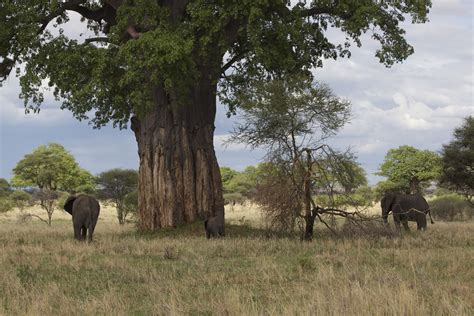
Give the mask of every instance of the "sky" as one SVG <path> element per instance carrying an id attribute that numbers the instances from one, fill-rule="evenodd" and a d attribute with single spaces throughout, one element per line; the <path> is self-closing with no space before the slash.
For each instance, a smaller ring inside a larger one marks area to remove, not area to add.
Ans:
<path id="1" fill-rule="evenodd" d="M 326 60 L 324 67 L 314 71 L 316 80 L 327 83 L 337 95 L 349 100 L 352 105 L 352 120 L 330 141 L 332 146 L 342 149 L 350 147 L 358 156 L 357 160 L 367 173 L 370 184 L 375 184 L 383 178 L 374 175 L 389 149 L 405 145 L 439 152 L 444 144 L 452 140 L 453 129 L 462 124 L 464 116 L 474 115 L 474 39 L 473 25 L 474 15 L 474 0 L 433 0 L 433 7 L 430 14 L 430 22 L 423 24 L 411 24 L 408 20 L 404 25 L 407 40 L 415 49 L 415 53 L 402 63 L 389 68 L 382 65 L 374 55 L 378 45 L 365 36 L 361 48 L 353 47 L 351 59 Z M 25 114 L 22 100 L 18 98 L 20 92 L 18 79 L 11 75 L 0 89 L 0 177 L 10 179 L 16 163 L 38 146 L 54 142 L 61 144 L 74 155 L 80 166 L 95 174 L 114 168 L 129 168 L 138 169 L 138 158 L 136 141 L 130 129 L 120 130 L 108 126 L 98 130 L 91 127 L 87 121 L 80 122 L 74 119 L 69 111 L 59 110 L 59 105 L 52 96 L 48 96 L 39 114 Z M 227 119 L 225 107 L 218 105 L 214 143 L 219 164 L 239 170 L 262 161 L 265 152 L 258 150 L 251 151 L 242 144 L 225 146 L 222 144 L 235 124 L 235 119 Z M 78 19 L 74 18 L 67 31 L 73 37 L 84 31 L 80 28 Z M 330 38 L 339 39 L 342 35 L 333 31 Z"/>

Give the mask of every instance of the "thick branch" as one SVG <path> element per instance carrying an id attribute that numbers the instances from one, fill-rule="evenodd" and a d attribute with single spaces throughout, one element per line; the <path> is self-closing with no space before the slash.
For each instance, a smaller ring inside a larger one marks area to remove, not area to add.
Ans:
<path id="1" fill-rule="evenodd" d="M 42 33 L 46 28 L 49 23 L 55 18 L 62 14 L 67 10 L 70 10 L 76 7 L 77 7 L 85 2 L 85 0 L 71 0 L 66 2 L 55 11 L 50 14 L 43 19 L 41 20 L 42 25 L 39 29 L 38 34 Z"/>

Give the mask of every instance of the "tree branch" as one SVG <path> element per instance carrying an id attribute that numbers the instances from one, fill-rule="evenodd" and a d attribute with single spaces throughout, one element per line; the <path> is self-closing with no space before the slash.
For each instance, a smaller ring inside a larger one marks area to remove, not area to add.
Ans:
<path id="1" fill-rule="evenodd" d="M 115 13 L 116 9 L 106 1 L 102 7 L 96 10 L 92 10 L 80 5 L 85 4 L 86 0 L 71 0 L 66 2 L 60 7 L 58 9 L 47 16 L 41 21 L 42 25 L 39 30 L 38 34 L 42 33 L 46 28 L 49 23 L 55 18 L 61 15 L 66 11 L 73 11 L 78 13 L 85 18 L 91 20 L 95 21 L 99 23 L 103 20 L 109 24 L 115 24 Z"/>

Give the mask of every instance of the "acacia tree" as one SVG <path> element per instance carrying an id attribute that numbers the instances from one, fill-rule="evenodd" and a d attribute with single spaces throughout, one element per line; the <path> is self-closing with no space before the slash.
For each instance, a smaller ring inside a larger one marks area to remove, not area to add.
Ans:
<path id="1" fill-rule="evenodd" d="M 422 187 L 427 185 L 430 181 L 438 178 L 441 171 L 441 159 L 437 153 L 427 150 L 420 150 L 413 147 L 405 145 L 395 149 L 390 149 L 387 153 L 382 163 L 379 168 L 377 175 L 388 177 L 387 181 L 379 185 L 386 191 L 400 191 L 406 193 L 421 193 Z"/>
<path id="2" fill-rule="evenodd" d="M 311 77 L 296 75 L 280 80 L 264 80 L 253 82 L 250 89 L 239 93 L 239 106 L 242 119 L 232 133 L 229 141 L 248 144 L 253 148 L 260 147 L 267 151 L 266 159 L 271 163 L 263 182 L 259 184 L 257 200 L 263 207 L 265 211 L 279 223 L 289 217 L 293 223 L 298 216 L 305 220 L 304 239 L 312 240 L 315 218 L 321 214 L 331 212 L 316 205 L 313 196 L 317 190 L 326 189 L 334 193 L 333 184 L 338 183 L 341 187 L 349 182 L 349 175 L 353 175 L 355 168 L 349 153 L 342 154 L 337 153 L 324 143 L 327 138 L 334 135 L 349 119 L 350 103 L 335 96 L 326 85 L 313 83 Z"/>
<path id="3" fill-rule="evenodd" d="M 42 89 L 44 83 L 51 87 L 57 100 L 62 100 L 62 108 L 71 110 L 76 119 L 90 118 L 95 128 L 110 123 L 123 129 L 129 122 L 136 136 L 140 161 L 139 178 L 139 226 L 143 229 L 153 229 L 193 221 L 206 213 L 224 213 L 221 179 L 213 145 L 214 122 L 219 79 L 222 99 L 233 111 L 235 104 L 232 97 L 252 78 L 271 77 L 322 66 L 323 59 L 350 55 L 349 48 L 352 42 L 360 46 L 362 34 L 368 32 L 381 45 L 375 54 L 383 64 L 390 66 L 407 58 L 414 50 L 406 41 L 400 24 L 409 15 L 414 23 L 425 23 L 431 0 L 380 1 L 376 0 L 317 0 L 313 1 L 263 0 L 224 1 L 220 0 L 25 0 L 5 0 L 0 3 L 0 79 L 5 78 L 17 67 L 26 108 L 37 112 L 44 98 Z M 87 28 L 95 32 L 95 36 L 82 39 L 69 38 L 61 31 L 71 12 L 80 13 Z M 346 36 L 346 42 L 334 43 L 329 40 L 326 31 L 330 28 L 340 29 Z M 56 27 L 60 32 L 51 32 Z"/>
<path id="4" fill-rule="evenodd" d="M 442 170 L 440 180 L 441 185 L 451 189 L 465 196 L 466 200 L 472 205 L 474 205 L 473 196 L 474 198 L 474 117 L 470 116 L 465 118 L 464 124 L 454 130 L 454 140 L 447 145 L 443 145 L 442 153 Z"/>
<path id="5" fill-rule="evenodd" d="M 111 199 L 117 210 L 117 217 L 120 225 L 123 225 L 130 210 L 129 204 L 133 207 L 132 199 L 133 201 L 134 196 L 129 197 L 128 201 L 126 201 L 127 195 L 137 190 L 138 174 L 136 170 L 128 169 L 120 169 L 116 168 L 100 173 L 97 177 L 97 182 L 99 186 L 99 192 L 102 198 Z"/>
<path id="6" fill-rule="evenodd" d="M 81 187 L 93 187 L 93 176 L 87 171 L 80 168 L 75 159 L 61 144 L 51 143 L 46 146 L 43 145 L 33 150 L 32 153 L 25 155 L 23 159 L 19 161 L 13 170 L 14 176 L 12 179 L 12 185 L 19 187 L 24 187 L 28 186 L 37 187 L 39 190 L 36 195 L 40 202 L 41 207 L 46 211 L 48 217 L 47 220 L 35 215 L 34 216 L 51 226 L 52 217 L 55 207 L 55 202 L 58 197 L 58 190 L 67 191 L 75 191 Z"/>

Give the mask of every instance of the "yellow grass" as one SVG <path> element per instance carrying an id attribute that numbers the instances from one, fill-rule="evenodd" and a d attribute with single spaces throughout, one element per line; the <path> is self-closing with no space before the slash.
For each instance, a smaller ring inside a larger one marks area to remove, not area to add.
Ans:
<path id="1" fill-rule="evenodd" d="M 73 241 L 70 216 L 60 210 L 54 214 L 52 228 L 39 221 L 17 222 L 18 211 L 0 217 L 0 314 L 5 315 L 71 315 L 82 314 L 129 315 L 402 315 L 474 315 L 474 223 L 438 223 L 430 225 L 426 233 L 412 232 L 399 238 L 375 237 L 333 238 L 322 226 L 317 225 L 315 242 L 302 244 L 298 238 L 269 236 L 263 229 L 260 214 L 253 205 L 245 205 L 226 210 L 226 239 L 205 240 L 202 222 L 152 234 L 137 234 L 133 225 L 119 226 L 112 208 L 104 207 L 96 229 L 95 240 L 91 245 Z"/>

